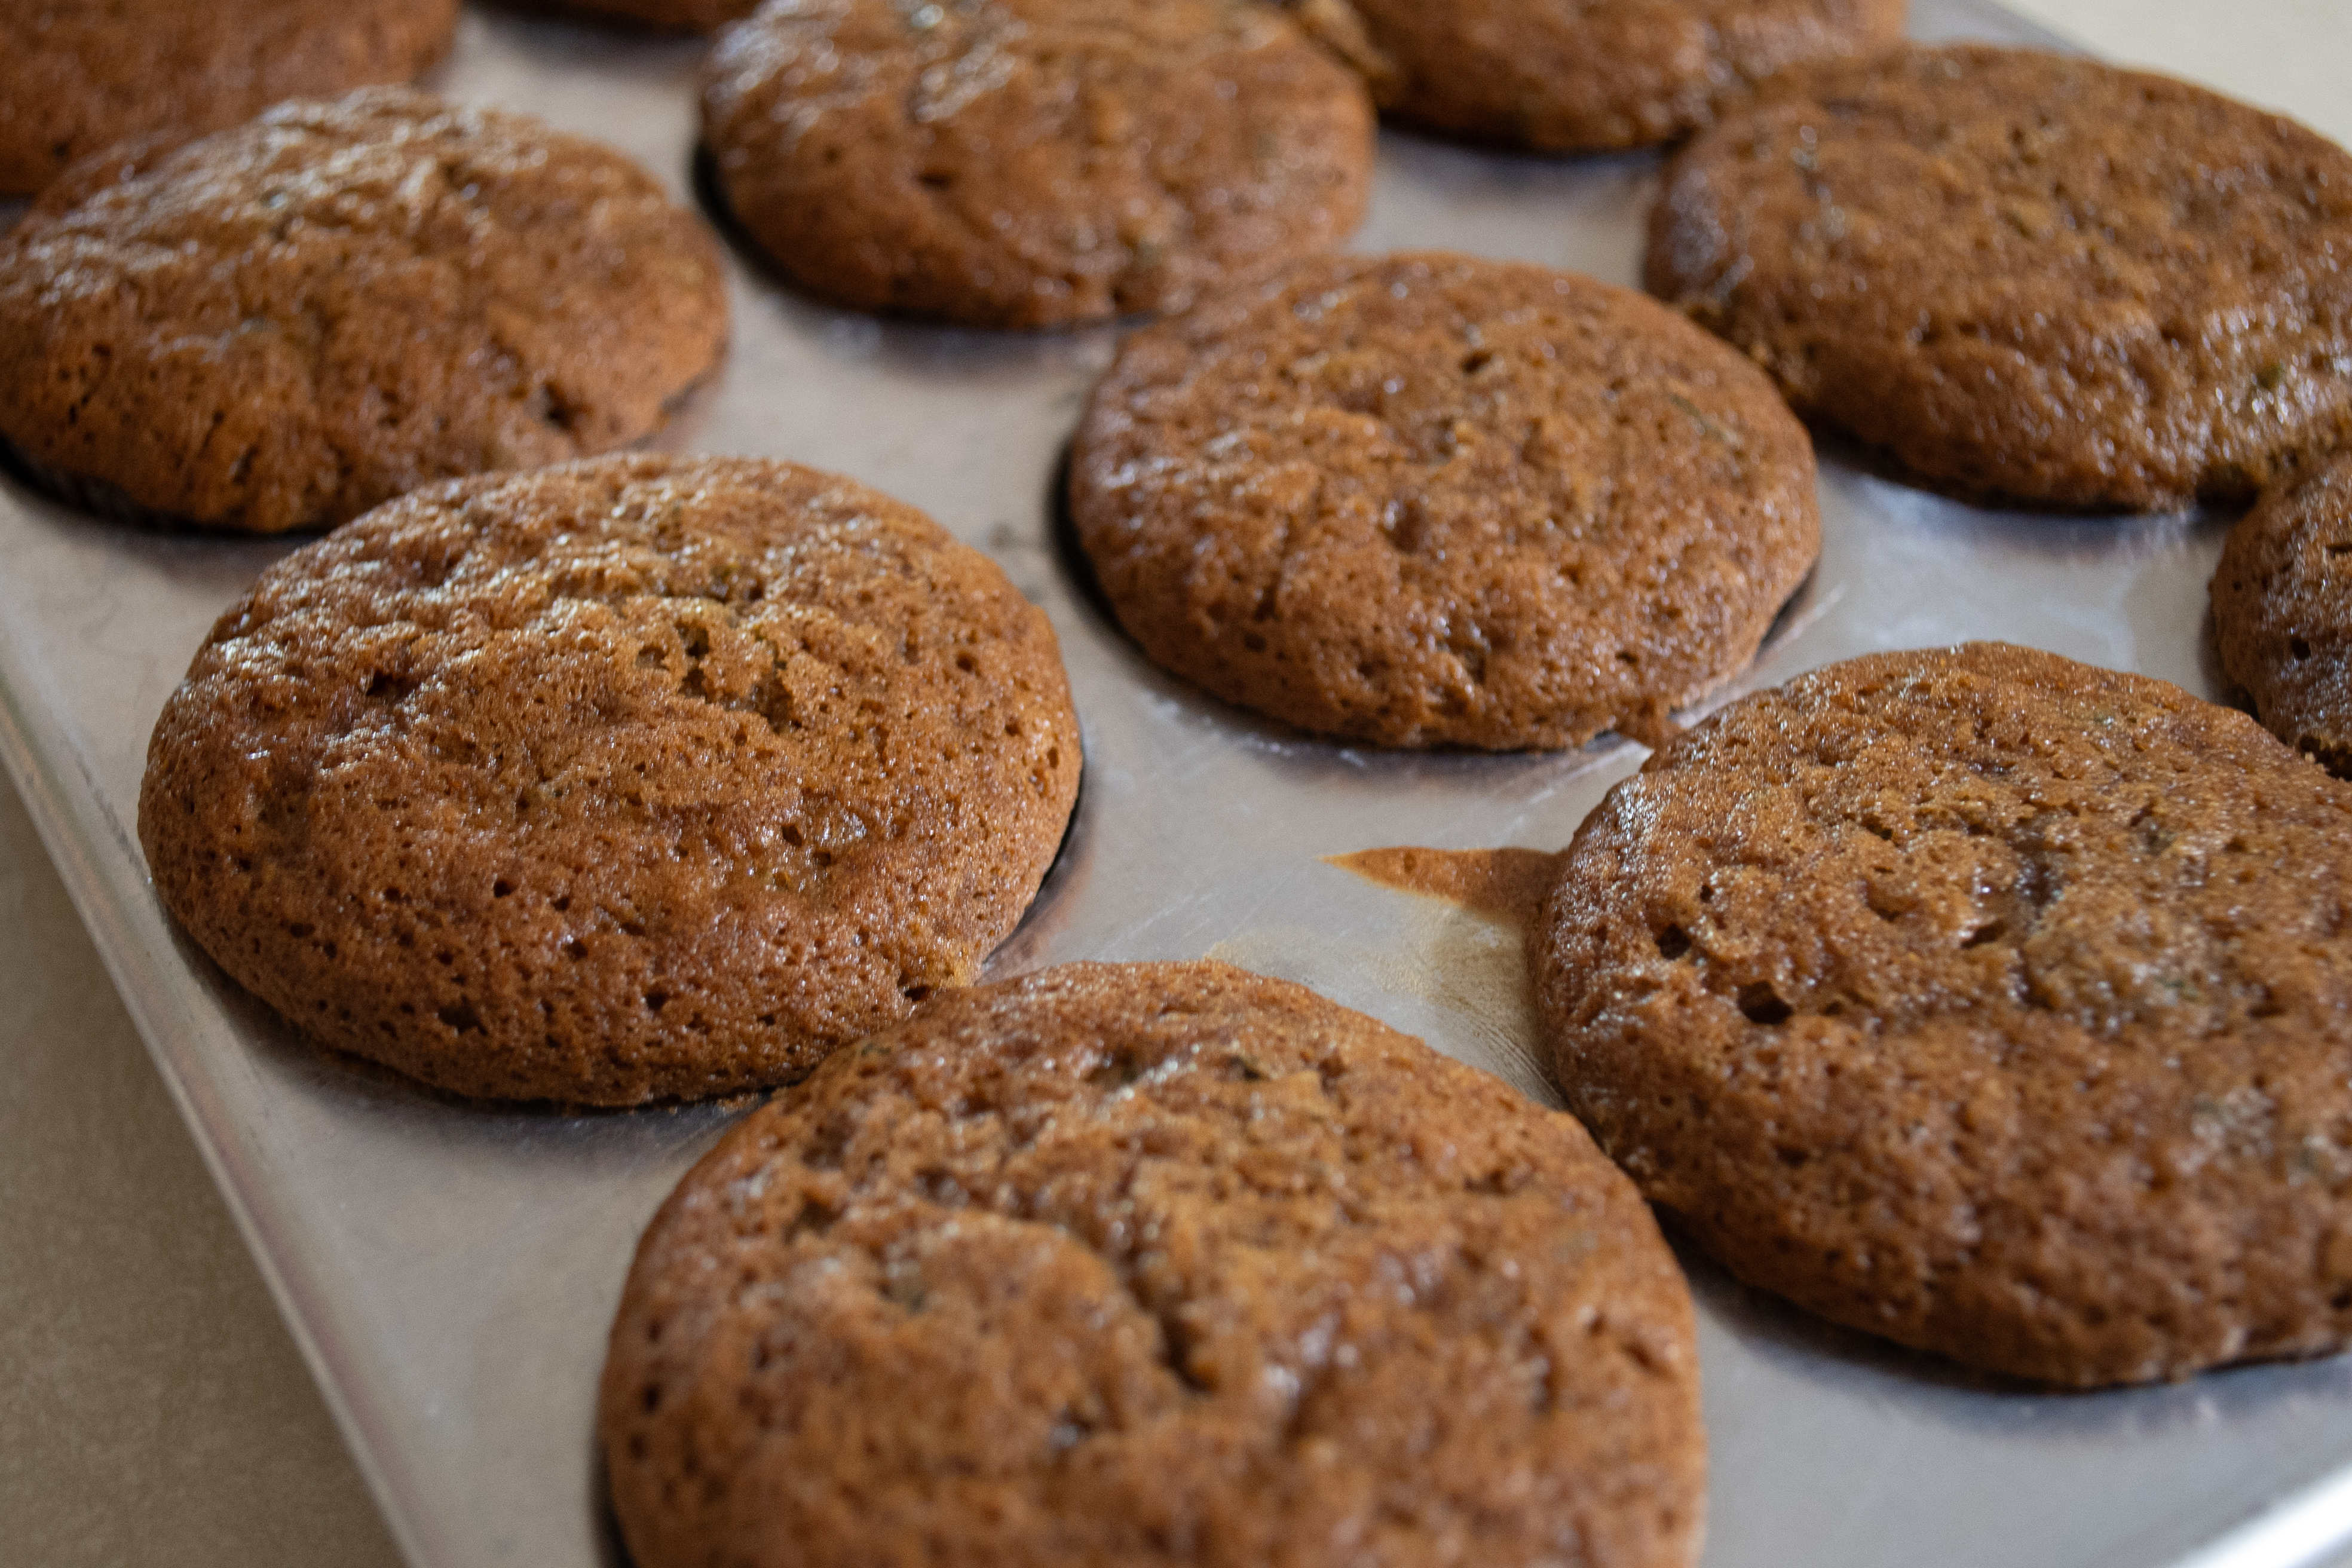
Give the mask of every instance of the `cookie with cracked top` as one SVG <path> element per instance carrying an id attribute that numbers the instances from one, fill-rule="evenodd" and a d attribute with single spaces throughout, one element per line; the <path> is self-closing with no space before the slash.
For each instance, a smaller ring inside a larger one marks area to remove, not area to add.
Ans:
<path id="1" fill-rule="evenodd" d="M 0 244 L 0 435 L 51 488 L 100 509 L 225 530 L 266 532 L 336 524 L 415 487 L 447 477 L 566 461 L 644 437 L 723 352 L 728 310 L 719 255 L 709 230 L 625 156 L 515 113 L 457 106 L 408 89 L 370 89 L 332 100 L 282 103 L 251 122 L 154 156 L 126 147 L 87 162 L 57 184 Z"/>
<path id="2" fill-rule="evenodd" d="M 362 86 L 409 81 L 438 59 L 449 47 L 457 14 L 457 0 L 16 0 L 0 10 L 0 195 L 36 194 L 77 161 L 129 139 L 156 137 L 177 141 L 233 126 L 282 100 L 338 94 Z"/>
<path id="3" fill-rule="evenodd" d="M 1408 123 L 1485 142 L 1550 153 L 1612 152 L 1673 141 L 1709 123 L 1724 103 L 1763 79 L 1800 63 L 1866 55 L 1894 46 L 1903 36 L 1907 0 L 1286 0 L 1307 30 L 1362 73 L 1384 112 Z"/>
<path id="4" fill-rule="evenodd" d="M 2352 794 L 2238 713 L 2163 683 L 2000 644 L 1853 659 L 1734 703 L 1654 756 L 1580 826 L 1528 942 L 1549 1055 L 1570 1106 L 1650 1196 L 1738 1275 L 1837 1321 L 1992 1372 L 2078 1386 L 2174 1378 L 2230 1362 L 2330 1352 L 2352 1334 Z"/>
<path id="5" fill-rule="evenodd" d="M 642 1240 L 610 1339 L 598 1424 L 615 1510 L 634 1560 L 648 1568 L 717 1562 L 809 1568 L 882 1563 L 1190 1564 L 1194 1568 L 1362 1563 L 1686 1568 L 1698 1550 L 1705 1467 L 1691 1304 L 1678 1269 L 1640 1198 L 1570 1118 L 1299 986 L 1205 963 L 1068 966 L 931 1000 L 908 1022 L 848 1049 L 737 1126 L 679 1184 Z"/>
<path id="6" fill-rule="evenodd" d="M 992 327 L 1041 328 L 1183 308 L 1207 288 L 1263 273 L 1345 238 L 1366 206 L 1373 148 L 1373 112 L 1360 84 L 1273 9 L 1234 0 L 845 0 L 818 6 L 775 2 L 723 34 L 703 72 L 703 137 L 728 206 L 749 236 L 801 287 L 849 306 Z"/>
<path id="7" fill-rule="evenodd" d="M 1958 494 L 2063 508 L 2152 510 L 2252 496 L 2301 450 L 2352 432 L 2352 153 L 2291 121 L 2177 80 L 2028 49 L 1910 47 L 1864 62 L 1799 68 L 1766 83 L 1759 100 L 1692 142 L 1670 166 L 1650 223 L 1646 286 L 1756 356 L 1798 409 L 1892 453 L 1928 485 Z"/>
<path id="8" fill-rule="evenodd" d="M 2252 694 L 2263 722 L 2284 742 L 2311 755 L 2340 777 L 2352 777 L 2352 451 L 2318 461 L 2269 490 L 2230 533 L 2210 589 L 2219 649 L 2229 676 Z"/>
<path id="9" fill-rule="evenodd" d="M 1069 492 L 1076 532 L 1121 623 L 1154 661 L 1220 697 L 1316 732 L 1395 747 L 1555 748 L 1616 728 L 1652 742 L 1671 732 L 1666 714 L 1742 668 L 1819 552 L 1811 441 L 1761 374 L 1737 353 L 1638 293 L 1537 266 L 1426 253 L 1317 258 L 1132 336 L 1094 394 L 1074 446 Z"/>
<path id="10" fill-rule="evenodd" d="M 433 486 L 371 513 L 279 563 L 217 625 L 156 725 L 140 800 L 139 833 L 161 900 L 220 965 L 313 1039 L 467 1097 L 617 1105 L 763 1088 L 803 1075 L 836 1045 L 898 1018 L 930 990 L 966 984 L 1028 905 L 1055 853 L 1078 787 L 1081 742 L 1053 631 L 992 563 L 915 510 L 858 484 L 782 462 L 631 457 Z"/>

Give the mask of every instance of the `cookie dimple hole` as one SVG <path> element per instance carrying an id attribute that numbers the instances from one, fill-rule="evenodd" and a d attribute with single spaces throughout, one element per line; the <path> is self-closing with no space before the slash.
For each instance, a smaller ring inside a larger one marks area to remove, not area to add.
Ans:
<path id="1" fill-rule="evenodd" d="M 504 879 L 499 879 L 494 881 L 492 889 L 493 897 L 497 899 L 504 899 L 510 896 L 514 890 L 513 885 Z"/>
<path id="2" fill-rule="evenodd" d="M 2290 649 L 2292 658 L 2298 661 L 2307 659 L 2312 657 L 2313 650 L 2309 642 L 2304 637 L 2296 637 L 2291 639 Z"/>
<path id="3" fill-rule="evenodd" d="M 645 993 L 642 999 L 648 1011 L 656 1015 L 659 1015 L 671 998 L 666 991 L 656 989 Z"/>
<path id="4" fill-rule="evenodd" d="M 364 688 L 364 695 L 371 700 L 397 702 L 413 691 L 417 684 L 415 680 L 403 678 L 387 671 L 379 670 L 373 672 Z"/>
<path id="5" fill-rule="evenodd" d="M 2006 932 L 2005 922 L 1994 921 L 1978 928 L 1969 933 L 1960 945 L 1965 949 L 1975 949 L 1999 941 Z"/>
<path id="6" fill-rule="evenodd" d="M 1655 933 L 1654 941 L 1661 957 L 1670 962 L 1680 960 L 1691 951 L 1692 942 L 1686 931 L 1676 925 L 1669 925 Z"/>
<path id="7" fill-rule="evenodd" d="M 478 1016 L 469 999 L 438 1008 L 436 1016 L 442 1024 L 459 1033 L 479 1030 L 481 1026 Z"/>
<path id="8" fill-rule="evenodd" d="M 1140 1058 L 1131 1051 L 1118 1051 L 1109 1056 L 1087 1075 L 1088 1084 L 1100 1089 L 1117 1089 L 1131 1085 L 1143 1075 L 1144 1067 Z"/>
<path id="9" fill-rule="evenodd" d="M 1744 987 L 1738 994 L 1738 1004 L 1744 1016 L 1755 1024 L 1765 1026 L 1774 1026 L 1786 1023 L 1794 1014 L 1794 1009 L 1769 982 L 1759 982 Z"/>

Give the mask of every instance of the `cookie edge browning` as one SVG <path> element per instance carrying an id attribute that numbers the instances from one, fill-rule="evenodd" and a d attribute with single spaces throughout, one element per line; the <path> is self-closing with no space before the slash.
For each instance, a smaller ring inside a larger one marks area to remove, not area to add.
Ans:
<path id="1" fill-rule="evenodd" d="M 2216 651 L 2227 677 L 2252 699 L 2261 722 L 2284 744 L 2312 758 L 2338 778 L 2352 780 L 2352 734 L 2329 721 L 2324 706 L 2311 702 L 2305 686 L 2291 686 L 2282 679 L 2298 638 L 2294 627 L 2280 625 L 2271 605 L 2270 583 L 2281 575 L 2303 576 L 2293 559 L 2310 532 L 2328 526 L 2311 493 L 2326 489 L 2342 517 L 2338 525 L 2352 532 L 2352 447 L 2321 456 L 2267 488 L 2252 508 L 2231 527 L 2208 588 Z M 2334 653 L 2340 661 L 2352 652 L 2352 624 L 2337 627 Z M 2352 711 L 2352 692 L 2347 692 L 2341 706 Z"/>
<path id="2" fill-rule="evenodd" d="M 633 1554 L 645 1536 L 628 1521 L 637 1511 L 624 1452 L 646 1369 L 645 1325 L 667 1279 L 698 1256 L 686 1247 L 695 1208 L 708 1200 L 708 1178 L 739 1163 L 799 1097 L 820 1092 L 827 1074 L 853 1070 L 851 1063 L 877 1046 L 914 1045 L 936 1021 L 982 1022 L 1003 999 L 1043 996 L 1043 1011 L 1068 1005 L 1083 1017 L 1092 1001 L 1087 990 L 1108 981 L 1130 982 L 1164 996 L 1178 989 L 1234 988 L 1266 1011 L 1271 1002 L 1302 1025 L 1339 1026 L 1421 1058 L 1415 1065 L 1467 1084 L 1496 1083 L 1521 1110 L 1566 1137 L 1592 1173 L 1602 1205 L 1654 1248 L 1669 1328 L 1685 1352 L 1672 1426 L 1683 1435 L 1683 1465 L 1654 1486 L 1653 1510 L 1673 1509 L 1676 1532 L 1658 1531 L 1659 1551 L 1637 1568 L 1693 1568 L 1706 1539 L 1709 1466 L 1695 1305 L 1681 1267 L 1645 1198 L 1572 1114 L 1530 1101 L 1479 1069 L 1446 1056 L 1422 1040 L 1329 999 L 1306 986 L 1211 959 L 1132 963 L 1069 962 L 1007 979 L 936 994 L 902 1019 L 830 1056 L 817 1068 L 729 1128 L 681 1176 L 644 1226 L 635 1243 L 606 1342 L 597 1389 L 595 1448 L 614 1516 Z"/>
<path id="3" fill-rule="evenodd" d="M 426 1091 L 481 1105 L 538 1104 L 603 1109 L 713 1100 L 802 1079 L 854 1036 L 828 1041 L 814 1035 L 786 1041 L 784 1065 L 716 1082 L 681 1064 L 662 1065 L 625 1078 L 558 1079 L 507 1044 L 478 1068 L 479 1053 L 450 1051 L 407 1037 L 383 1049 L 354 1023 L 347 1038 L 322 1032 L 308 1023 L 316 994 L 247 976 L 251 968 L 238 958 L 242 922 L 213 917 L 192 880 L 173 875 L 175 867 L 199 872 L 212 858 L 178 826 L 179 813 L 165 806 L 169 757 L 187 730 L 205 728 L 205 713 L 183 709 L 199 669 L 263 584 L 286 573 L 338 531 L 275 563 L 219 617 L 197 649 L 151 731 L 142 778 L 135 830 L 154 894 L 173 925 L 207 955 L 236 987 L 261 1002 L 307 1047 Z M 1084 773 L 1083 732 L 1051 617 L 1021 595 L 991 556 L 957 538 L 919 509 L 854 479 L 782 459 L 626 454 L 583 459 L 548 468 L 470 476 L 425 487 L 372 510 L 450 508 L 485 491 L 567 472 L 614 470 L 627 483 L 705 468 L 791 470 L 868 499 L 888 514 L 919 521 L 950 552 L 965 554 L 992 575 L 1005 607 L 1028 621 L 1034 635 L 1039 703 L 1057 714 L 1069 752 L 1066 785 L 1048 807 L 1053 830 L 1039 834 L 1021 890 L 1003 919 L 980 930 L 979 945 L 963 956 L 963 972 L 972 977 L 1032 910 L 1074 822 Z M 913 999 L 897 997 L 899 1018 L 913 1008 Z"/>

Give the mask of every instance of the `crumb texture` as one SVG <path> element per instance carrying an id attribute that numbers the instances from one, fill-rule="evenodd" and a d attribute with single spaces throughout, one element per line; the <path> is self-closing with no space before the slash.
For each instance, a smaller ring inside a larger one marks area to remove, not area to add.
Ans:
<path id="1" fill-rule="evenodd" d="M 1433 253 L 1315 259 L 1132 337 L 1094 395 L 1074 447 L 1070 493 L 1076 532 L 1121 623 L 1154 661 L 1222 698 L 1317 732 L 1391 746 L 1512 750 L 1573 746 L 1612 726 L 1650 740 L 1666 733 L 1666 714 L 1745 666 L 1820 550 L 1811 445 L 1768 381 L 1739 356 L 1639 294 L 1539 267 Z"/>
<path id="2" fill-rule="evenodd" d="M 409 81 L 444 55 L 454 34 L 458 0 L 13 0 L 0 10 L 0 195 L 37 194 L 77 161 L 132 137 L 184 139 L 233 126 L 287 98 L 331 96 L 358 87 Z"/>
<path id="3" fill-rule="evenodd" d="M 615 1325 L 603 1386 L 601 1431 L 617 1514 L 639 1563 L 841 1564 L 1430 1564 L 1685 1568 L 1697 1551 L 1704 1467 L 1690 1302 L 1648 1210 L 1570 1118 L 1299 987 L 1205 963 L 1069 967 L 939 998 L 747 1119 L 680 1184 L 642 1242 Z"/>
<path id="4" fill-rule="evenodd" d="M 512 113 L 459 107 L 407 89 L 370 89 L 333 100 L 283 103 L 251 123 L 154 156 L 126 147 L 82 165 L 49 191 L 0 246 L 0 434 L 66 487 L 100 489 L 120 509 L 214 528 L 265 532 L 335 524 L 425 482 L 484 471 L 534 467 L 605 451 L 646 436 L 723 351 L 728 307 L 717 245 L 700 221 L 670 201 L 650 174 L 616 153 Z"/>
<path id="5" fill-rule="evenodd" d="M 609 1104 L 728 1093 L 800 1077 L 834 1047 L 901 1016 L 932 989 L 965 984 L 1028 905 L 1055 851 L 1078 787 L 1080 741 L 1052 629 L 988 561 L 913 510 L 849 481 L 781 462 L 638 458 L 444 484 L 381 509 L 285 560 L 219 622 L 155 729 L 140 807 L 141 837 L 162 900 L 225 969 L 314 1038 L 461 1095 Z"/>
<path id="6" fill-rule="evenodd" d="M 2272 488 L 2230 534 L 2210 588 L 2219 651 L 2229 676 L 2252 695 L 2263 722 L 2282 740 L 2320 762 L 2338 777 L 2352 777 L 2352 451 L 2317 462 Z"/>
<path id="7" fill-rule="evenodd" d="M 1413 124 L 1482 142 L 1553 153 L 1618 151 L 1675 140 L 1711 122 L 1723 103 L 1762 79 L 1800 63 L 1866 55 L 1899 41 L 1906 20 L 1906 0 L 1287 0 L 1287 5 L 1315 37 L 1362 73 L 1383 110 Z"/>
<path id="8" fill-rule="evenodd" d="M 2300 448 L 2352 430 L 2352 154 L 2291 121 L 2173 79 L 2032 51 L 1961 46 L 1908 48 L 1866 62 L 1796 69 L 1683 151 L 1652 214 L 1646 285 L 1757 357 L 1799 409 L 1891 452 L 1928 483 L 1958 494 L 2062 507 L 2149 510 L 2252 496 Z"/>
<path id="9" fill-rule="evenodd" d="M 1226 0 L 842 0 L 804 5 L 778 0 L 722 37 L 704 72 L 704 139 L 733 216 L 777 265 L 805 289 L 852 306 L 998 327 L 1034 328 L 1183 308 L 1205 288 L 1255 275 L 1339 242 L 1357 226 L 1368 197 L 1373 147 L 1372 110 L 1360 84 L 1272 8 Z"/>
<path id="10" fill-rule="evenodd" d="M 2224 1363 L 2339 1349 L 2352 1317 L 2352 792 L 2240 715 L 2162 683 L 2000 644 L 1857 658 L 1734 704 L 1655 755 L 1582 826 L 1529 943 L 1551 1058 L 1570 1106 L 1642 1186 L 1737 1273 L 1836 1321 L 1992 1371 L 2080 1386 L 2175 1377 Z"/>

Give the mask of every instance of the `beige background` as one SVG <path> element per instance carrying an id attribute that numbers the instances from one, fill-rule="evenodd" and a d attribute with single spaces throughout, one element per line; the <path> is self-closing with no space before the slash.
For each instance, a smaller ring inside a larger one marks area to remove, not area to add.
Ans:
<path id="1" fill-rule="evenodd" d="M 10 787 L 0 783 L 0 1054 L 11 1075 L 0 1109 L 0 1559 L 31 1564 L 260 1568 L 321 1563 L 373 1568 L 398 1561 L 382 1523 L 198 1156 Z M 2011 0 L 2012 5 L 2116 59 L 2176 71 L 2294 115 L 2352 144 L 2352 0 Z"/>

